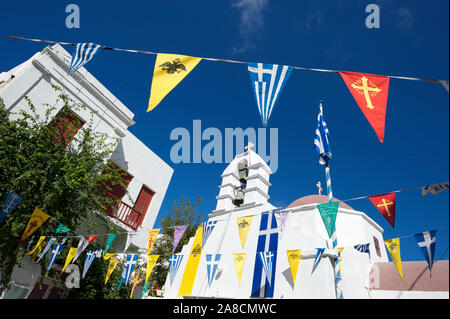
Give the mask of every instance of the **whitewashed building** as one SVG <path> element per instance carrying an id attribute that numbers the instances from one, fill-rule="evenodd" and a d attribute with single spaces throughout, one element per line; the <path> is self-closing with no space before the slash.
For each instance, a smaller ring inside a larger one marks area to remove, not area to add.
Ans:
<path id="1" fill-rule="evenodd" d="M 258 154 L 251 150 L 236 156 L 221 175 L 222 180 L 217 198 L 217 207 L 209 216 L 209 221 L 216 223 L 200 253 L 198 264 L 187 266 L 191 255 L 199 255 L 199 245 L 194 245 L 195 239 L 191 237 L 180 253 L 183 257 L 172 282 L 169 274 L 165 283 L 165 298 L 265 298 L 264 289 L 268 289 L 267 285 L 256 294 L 254 283 L 256 277 L 264 283 L 265 271 L 255 273 L 261 222 L 268 212 L 277 208 L 269 203 L 269 194 L 271 170 Z M 345 299 L 398 298 L 448 298 L 448 261 L 438 261 L 433 269 L 433 277 L 429 279 L 427 262 L 403 262 L 404 281 L 400 279 L 393 264 L 389 262 L 387 251 L 384 244 L 383 229 L 363 212 L 355 210 L 344 202 L 339 202 L 336 224 L 338 247 L 343 247 L 341 255 L 341 288 Z M 336 299 L 335 272 L 332 262 L 339 254 L 333 247 L 316 205 L 329 202 L 327 195 L 311 195 L 299 198 L 282 210 L 288 211 L 284 228 L 280 231 L 280 219 L 278 219 L 278 242 L 275 268 L 273 294 L 269 298 L 306 299 Z M 239 234 L 237 218 L 253 215 L 244 248 L 242 248 Z M 286 251 L 302 249 L 295 284 L 292 276 Z M 208 283 L 208 267 L 207 254 L 221 254 L 217 270 Z M 240 285 L 233 255 L 237 253 L 246 253 Z M 233 202 L 237 197 L 235 188 L 241 185 L 241 177 L 245 177 L 244 198 L 243 203 L 238 206 Z M 313 265 L 317 252 L 316 248 L 326 248 L 314 272 Z M 353 249 L 355 245 L 370 243 L 370 254 Z M 271 223 L 265 218 L 266 225 Z"/>
<path id="2" fill-rule="evenodd" d="M 120 199 L 121 203 L 117 207 L 118 211 L 116 216 L 109 210 L 110 220 L 126 232 L 137 231 L 137 236 L 133 238 L 129 252 L 145 250 L 148 238 L 148 231 L 141 231 L 152 229 L 163 201 L 174 170 L 127 129 L 135 123 L 133 119 L 134 115 L 127 107 L 83 67 L 70 76 L 68 72 L 72 56 L 61 46 L 56 44 L 34 54 L 31 58 L 9 71 L 0 73 L 0 96 L 3 100 L 6 108 L 15 113 L 21 109 L 29 111 L 28 103 L 22 96 L 27 95 L 37 108 L 37 113 L 43 116 L 45 112 L 44 102 L 56 107 L 55 114 L 64 106 L 58 99 L 59 93 L 52 88 L 52 84 L 58 86 L 75 102 L 86 106 L 86 110 L 72 110 L 71 117 L 79 119 L 83 123 L 89 123 L 92 117 L 94 131 L 107 134 L 111 138 L 119 138 L 120 141 L 110 159 L 112 163 L 124 169 L 127 174 L 125 181 L 128 186 L 126 190 L 113 189 L 111 196 Z M 39 265 L 28 263 L 26 258 L 24 267 L 15 269 L 12 279 L 13 283 L 11 295 L 23 298 L 30 296 L 40 273 Z M 114 244 L 119 250 L 124 244 L 126 235 L 116 237 Z M 41 298 L 50 298 L 55 294 L 50 287 L 45 291 L 39 293 Z M 76 232 L 89 236 L 81 228 Z M 99 228 L 98 233 L 105 233 L 105 228 Z"/>

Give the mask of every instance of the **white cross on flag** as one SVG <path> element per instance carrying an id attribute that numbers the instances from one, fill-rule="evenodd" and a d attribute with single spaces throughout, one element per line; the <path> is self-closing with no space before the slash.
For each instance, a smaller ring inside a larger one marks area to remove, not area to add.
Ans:
<path id="1" fill-rule="evenodd" d="M 433 263 L 435 250 L 436 238 L 436 234 L 437 230 L 433 230 L 431 231 L 426 231 L 422 233 L 416 234 L 415 234 L 418 244 L 422 251 L 428 264 L 430 272 L 430 277 L 431 275 L 431 271 Z"/>

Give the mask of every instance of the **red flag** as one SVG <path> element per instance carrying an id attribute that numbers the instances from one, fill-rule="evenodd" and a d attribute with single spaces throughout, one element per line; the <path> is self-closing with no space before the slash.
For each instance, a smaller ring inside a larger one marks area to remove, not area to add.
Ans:
<path id="1" fill-rule="evenodd" d="M 387 194 L 377 195 L 373 196 L 369 196 L 370 201 L 375 205 L 380 212 L 387 220 L 391 225 L 393 227 L 394 227 L 395 217 L 395 193 L 389 193 Z"/>
<path id="2" fill-rule="evenodd" d="M 98 235 L 90 235 L 88 238 L 88 242 L 90 243 L 98 237 L 100 236 Z"/>
<path id="3" fill-rule="evenodd" d="M 385 123 L 385 119 L 388 95 L 389 83 L 389 77 L 377 75 L 351 72 L 346 72 L 343 71 L 339 72 L 358 105 L 376 133 L 380 141 L 382 143 L 384 139 Z"/>

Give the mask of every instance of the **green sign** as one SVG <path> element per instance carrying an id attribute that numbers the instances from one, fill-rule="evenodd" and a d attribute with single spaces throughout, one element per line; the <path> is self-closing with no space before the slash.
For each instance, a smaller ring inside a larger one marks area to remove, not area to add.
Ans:
<path id="1" fill-rule="evenodd" d="M 327 231 L 329 237 L 331 238 L 332 234 L 335 224 L 338 208 L 339 202 L 333 202 L 329 203 L 317 205 L 317 207 L 319 211 Z"/>

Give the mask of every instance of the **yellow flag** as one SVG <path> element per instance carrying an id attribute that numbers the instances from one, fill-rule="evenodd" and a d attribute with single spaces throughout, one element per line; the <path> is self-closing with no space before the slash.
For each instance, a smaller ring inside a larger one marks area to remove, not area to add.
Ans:
<path id="1" fill-rule="evenodd" d="M 233 255 L 235 266 L 237 272 L 239 287 L 240 285 L 241 279 L 243 271 L 246 255 L 246 253 L 234 253 Z"/>
<path id="2" fill-rule="evenodd" d="M 130 295 L 130 299 L 131 299 L 134 292 L 135 288 L 138 283 L 140 279 L 140 275 L 136 273 L 134 278 L 131 291 Z"/>
<path id="3" fill-rule="evenodd" d="M 43 250 L 47 243 L 46 241 L 42 241 L 39 245 L 35 251 L 32 256 L 32 261 L 36 260 L 35 259 L 42 250 Z"/>
<path id="4" fill-rule="evenodd" d="M 156 241 L 157 236 L 160 230 L 161 229 L 153 229 L 149 231 L 148 241 L 148 245 L 147 250 L 148 254 L 150 254 L 155 241 Z"/>
<path id="5" fill-rule="evenodd" d="M 291 271 L 293 281 L 294 285 L 295 285 L 297 273 L 298 271 L 299 260 L 301 259 L 301 250 L 299 249 L 297 250 L 289 250 L 287 251 L 287 255 Z"/>
<path id="6" fill-rule="evenodd" d="M 36 207 L 33 212 L 32 216 L 31 216 L 25 229 L 19 241 L 19 245 L 27 238 L 38 228 L 47 220 L 50 216 L 38 208 Z"/>
<path id="7" fill-rule="evenodd" d="M 63 268 L 61 272 L 61 274 L 63 273 L 66 267 L 67 267 L 74 257 L 76 253 L 77 249 L 77 247 L 70 247 L 69 252 L 68 252 L 64 267 Z"/>
<path id="8" fill-rule="evenodd" d="M 25 254 L 30 255 L 31 255 L 35 253 L 35 252 L 39 247 L 42 242 L 46 237 L 47 236 L 40 236 L 40 237 L 34 249 L 27 253 Z"/>
<path id="9" fill-rule="evenodd" d="M 110 277 L 112 273 L 115 269 L 119 261 L 119 260 L 113 257 L 111 257 L 109 262 L 106 276 L 105 283 L 106 284 Z"/>
<path id="10" fill-rule="evenodd" d="M 103 255 L 103 259 L 106 260 L 107 260 L 113 256 L 115 254 L 113 253 L 107 253 Z"/>
<path id="11" fill-rule="evenodd" d="M 183 55 L 167 54 L 158 53 L 155 64 L 151 88 L 149 103 L 147 111 L 150 111 L 158 105 L 162 100 L 179 82 L 183 80 L 186 75 L 193 70 L 196 65 L 201 61 L 201 58 L 186 56 Z"/>
<path id="12" fill-rule="evenodd" d="M 395 239 L 386 240 L 384 241 L 388 251 L 395 266 L 399 275 L 403 281 L 402 265 L 401 263 L 400 250 L 400 242 L 399 238 L 393 238 Z"/>
<path id="13" fill-rule="evenodd" d="M 245 217 L 237 218 L 237 224 L 240 238 L 242 249 L 244 249 L 245 244 L 246 240 L 250 227 L 252 219 L 253 216 L 247 216 L 249 217 Z"/>
<path id="14" fill-rule="evenodd" d="M 178 294 L 179 297 L 183 295 L 191 295 L 192 290 L 198 268 L 199 262 L 201 257 L 202 249 L 202 241 L 203 225 L 197 228 L 196 233 L 190 254 L 187 262 Z"/>
<path id="15" fill-rule="evenodd" d="M 147 265 L 146 276 L 145 283 L 147 282 L 154 267 L 159 257 L 159 255 L 148 255 Z"/>

